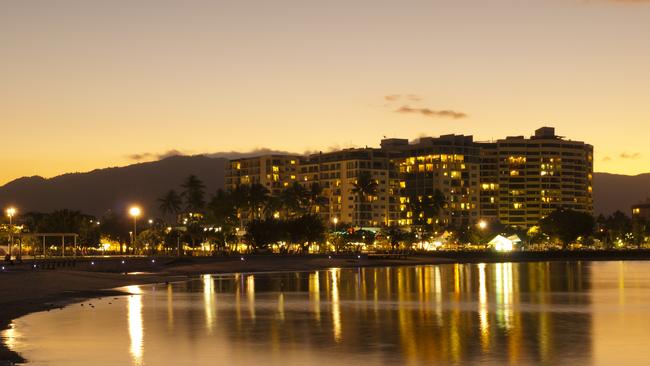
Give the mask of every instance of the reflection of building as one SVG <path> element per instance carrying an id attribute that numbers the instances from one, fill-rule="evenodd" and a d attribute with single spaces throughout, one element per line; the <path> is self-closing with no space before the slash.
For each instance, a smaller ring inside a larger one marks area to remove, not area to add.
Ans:
<path id="1" fill-rule="evenodd" d="M 433 266 L 334 269 L 309 273 L 278 273 L 271 275 L 220 277 L 177 284 L 193 292 L 203 288 L 204 296 L 218 296 L 222 305 L 214 307 L 214 314 L 205 314 L 206 324 L 232 342 L 233 347 L 246 346 L 252 342 L 262 351 L 267 347 L 283 357 L 286 364 L 292 364 L 306 353 L 310 363 L 318 364 L 331 359 L 332 353 L 322 351 L 334 349 L 340 359 L 357 356 L 362 349 L 366 358 L 393 364 L 470 364 L 474 363 L 511 364 L 558 364 L 569 355 L 576 360 L 587 360 L 591 354 L 592 336 L 592 312 L 583 310 L 593 306 L 590 293 L 592 266 L 580 263 L 536 262 L 529 263 L 461 264 Z M 253 306 L 256 313 L 252 314 L 250 300 L 256 298 L 261 300 Z M 575 309 L 575 311 L 558 311 L 558 309 Z M 214 318 L 220 322 L 210 322 Z"/>
<path id="2" fill-rule="evenodd" d="M 277 196 L 283 188 L 297 181 L 307 188 L 317 182 L 324 190 L 323 194 L 328 203 L 319 211 L 326 220 L 334 218 L 361 226 L 375 226 L 395 224 L 410 225 L 414 223 L 414 213 L 409 201 L 415 199 L 422 201 L 425 196 L 432 197 L 437 190 L 443 193 L 446 203 L 437 217 L 424 217 L 422 221 L 429 223 L 439 222 L 456 226 L 469 224 L 482 219 L 498 220 L 507 225 L 530 227 L 536 225 L 541 218 L 561 207 L 589 213 L 593 211 L 592 187 L 593 147 L 583 142 L 566 140 L 556 135 L 553 127 L 542 127 L 529 139 L 521 136 L 510 137 L 492 142 L 475 142 L 472 136 L 448 135 L 421 138 L 414 142 L 396 138 L 382 140 L 380 148 L 347 149 L 334 152 L 313 154 L 305 157 L 290 155 L 273 155 L 231 160 L 226 173 L 226 188 L 233 188 L 240 184 L 261 183 Z M 368 173 L 378 185 L 376 194 L 361 201 L 352 189 L 361 173 Z"/>
<path id="3" fill-rule="evenodd" d="M 631 207 L 632 210 L 633 218 L 638 218 L 650 221 L 650 198 L 647 198 L 645 202 L 636 204 Z"/>

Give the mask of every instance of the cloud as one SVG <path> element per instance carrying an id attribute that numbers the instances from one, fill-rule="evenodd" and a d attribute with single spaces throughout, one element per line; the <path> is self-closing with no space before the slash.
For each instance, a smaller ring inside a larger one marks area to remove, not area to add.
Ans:
<path id="1" fill-rule="evenodd" d="M 214 152 L 216 153 L 202 154 L 205 156 L 216 158 L 236 159 L 264 155 L 283 154 L 298 155 L 302 154 L 285 151 L 272 149 L 268 148 L 257 148 L 252 150 L 243 152 L 234 151 Z"/>
<path id="2" fill-rule="evenodd" d="M 162 153 L 151 153 L 149 152 L 132 154 L 127 156 L 130 160 L 138 161 L 147 160 L 159 160 L 167 158 L 172 156 L 187 155 L 180 151 L 175 149 L 172 149 Z"/>
<path id="3" fill-rule="evenodd" d="M 435 118 L 436 117 L 445 118 L 460 119 L 468 117 L 467 113 L 450 110 L 435 110 L 427 108 L 413 108 L 407 105 L 405 105 L 394 111 L 395 113 L 412 114 L 420 114 L 424 116 L 429 117 Z"/>
<path id="4" fill-rule="evenodd" d="M 622 159 L 631 159 L 631 160 L 640 158 L 641 156 L 641 154 L 637 152 L 635 153 L 628 153 L 624 152 L 619 155 L 619 157 Z"/>
<path id="5" fill-rule="evenodd" d="M 390 95 L 383 96 L 386 101 L 396 101 L 400 99 L 401 97 L 401 95 L 397 94 L 392 94 Z"/>
<path id="6" fill-rule="evenodd" d="M 389 102 L 401 100 L 416 101 L 421 101 L 422 97 L 416 94 L 408 94 L 404 95 L 398 94 L 391 94 L 389 95 L 385 95 L 383 99 Z"/>
<path id="7" fill-rule="evenodd" d="M 609 156 L 606 156 L 602 158 L 603 163 L 604 162 L 610 161 L 613 159 Z"/>

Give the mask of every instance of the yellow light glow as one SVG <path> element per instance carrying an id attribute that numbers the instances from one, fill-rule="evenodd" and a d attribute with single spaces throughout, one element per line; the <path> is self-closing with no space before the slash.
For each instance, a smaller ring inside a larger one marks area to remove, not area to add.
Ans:
<path id="1" fill-rule="evenodd" d="M 134 217 L 136 217 L 140 216 L 142 211 L 141 211 L 140 207 L 136 206 L 132 206 L 129 210 L 129 214 Z"/>
<path id="2" fill-rule="evenodd" d="M 10 207 L 6 209 L 6 213 L 8 217 L 14 217 L 17 211 L 14 207 Z"/>

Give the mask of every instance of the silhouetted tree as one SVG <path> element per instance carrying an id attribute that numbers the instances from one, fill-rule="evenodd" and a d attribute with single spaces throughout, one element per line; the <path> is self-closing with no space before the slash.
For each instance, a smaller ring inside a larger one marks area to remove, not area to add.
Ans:
<path id="1" fill-rule="evenodd" d="M 166 218 L 170 216 L 177 218 L 177 216 L 180 212 L 182 208 L 182 199 L 180 195 L 174 190 L 170 190 L 162 197 L 157 200 L 159 204 L 159 208 L 162 215 Z"/>
<path id="2" fill-rule="evenodd" d="M 594 218 L 590 214 L 567 209 L 558 209 L 547 216 L 540 221 L 540 227 L 543 232 L 553 238 L 557 238 L 562 243 L 563 249 L 566 249 L 567 245 L 573 242 L 580 237 L 587 237 L 593 234 L 595 222 Z"/>
<path id="3" fill-rule="evenodd" d="M 182 195 L 185 201 L 186 209 L 188 212 L 199 213 L 203 211 L 205 204 L 205 186 L 202 181 L 192 174 L 193 175 L 188 176 L 182 185 L 183 190 Z"/>
<path id="4" fill-rule="evenodd" d="M 363 226 L 361 220 L 361 212 L 366 211 L 367 203 L 366 203 L 371 197 L 376 195 L 378 187 L 376 180 L 372 179 L 371 173 L 367 171 L 362 171 L 357 178 L 354 184 L 353 183 L 352 193 L 356 195 L 358 204 L 357 211 L 357 223 L 359 226 Z"/>

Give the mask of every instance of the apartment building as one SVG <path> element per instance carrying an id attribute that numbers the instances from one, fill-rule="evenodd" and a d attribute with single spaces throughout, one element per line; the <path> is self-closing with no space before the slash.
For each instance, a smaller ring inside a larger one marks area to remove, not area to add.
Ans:
<path id="1" fill-rule="evenodd" d="M 225 189 L 233 189 L 240 185 L 260 184 L 266 187 L 272 195 L 279 195 L 284 188 L 287 187 L 297 180 L 299 161 L 301 157 L 297 155 L 283 155 L 275 154 L 252 157 L 248 157 L 230 160 L 229 164 L 226 165 L 225 180 Z"/>
<path id="2" fill-rule="evenodd" d="M 410 200 L 422 200 L 425 196 L 432 198 L 437 190 L 443 193 L 446 203 L 437 217 L 426 217 L 426 223 L 431 224 L 435 223 L 454 226 L 465 225 L 478 219 L 480 210 L 479 199 L 480 167 L 481 163 L 480 149 L 473 141 L 473 136 L 455 135 L 444 135 L 437 138 L 427 137 L 421 138 L 413 143 L 403 139 L 392 139 L 382 140 L 381 149 L 392 154 L 399 181 L 401 210 L 402 214 L 399 223 L 403 225 L 413 225 L 416 213 L 411 209 Z"/>
<path id="3" fill-rule="evenodd" d="M 492 196 L 497 204 L 497 218 L 501 223 L 514 226 L 529 227 L 536 225 L 539 220 L 558 208 L 566 208 L 589 213 L 593 212 L 592 180 L 593 170 L 593 147 L 583 142 L 567 140 L 555 134 L 555 129 L 551 127 L 544 127 L 535 131 L 534 135 L 529 138 L 521 136 L 508 137 L 492 143 L 480 143 L 484 158 L 482 169 L 482 202 L 492 202 Z M 483 214 L 493 213 L 494 206 L 490 205 L 483 208 Z"/>
<path id="4" fill-rule="evenodd" d="M 634 205 L 631 207 L 632 213 L 632 217 L 648 221 L 650 221 L 650 198 L 647 198 L 645 201 Z"/>
<path id="5" fill-rule="evenodd" d="M 349 149 L 333 152 L 313 154 L 300 160 L 299 180 L 307 190 L 315 183 L 320 185 L 323 189 L 323 196 L 327 198 L 328 204 L 322 209 L 321 214 L 325 220 L 351 223 L 357 226 L 368 227 L 396 224 L 399 218 L 399 182 L 389 152 L 371 148 L 362 148 L 358 149 Z M 375 195 L 363 196 L 355 193 L 355 187 L 360 176 L 366 172 L 377 184 Z"/>
<path id="6" fill-rule="evenodd" d="M 414 224 L 415 219 L 410 200 L 432 197 L 438 190 L 444 195 L 445 203 L 437 216 L 424 218 L 426 223 L 457 226 L 472 224 L 480 220 L 499 221 L 504 224 L 527 228 L 536 225 L 539 220 L 559 207 L 593 213 L 592 181 L 593 167 L 593 147 L 583 142 L 568 140 L 556 135 L 553 127 L 539 128 L 531 138 L 513 136 L 490 142 L 476 142 L 471 135 L 447 135 L 421 138 L 413 142 L 398 138 L 382 139 L 380 148 L 362 148 L 307 155 L 271 155 L 231 160 L 226 173 L 226 188 L 233 188 L 240 184 L 261 183 L 274 195 L 279 195 L 284 188 L 296 182 L 309 189 L 313 183 L 319 184 L 327 201 L 320 211 L 324 220 L 346 222 L 365 227 L 397 224 L 407 226 Z M 364 197 L 355 194 L 354 189 L 359 176 L 368 173 L 377 184 L 376 194 Z"/>

